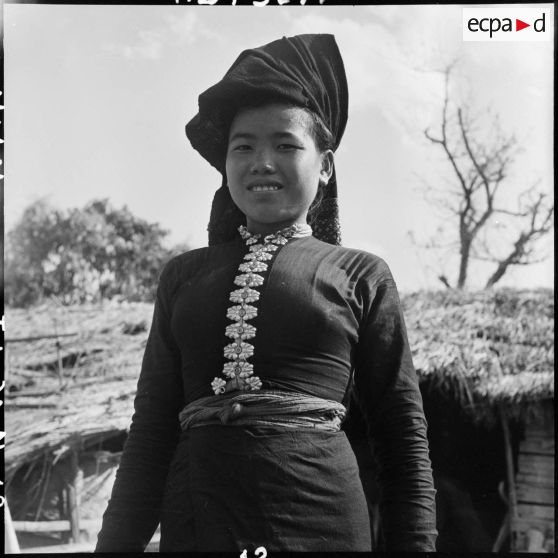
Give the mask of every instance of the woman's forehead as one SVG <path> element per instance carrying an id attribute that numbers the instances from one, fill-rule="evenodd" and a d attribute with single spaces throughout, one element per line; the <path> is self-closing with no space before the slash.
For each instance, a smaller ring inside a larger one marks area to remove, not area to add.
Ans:
<path id="1" fill-rule="evenodd" d="M 289 132 L 295 134 L 301 134 L 310 132 L 311 120 L 310 115 L 303 109 L 299 107 L 275 103 L 256 107 L 249 107 L 241 108 L 235 116 L 230 127 L 229 136 L 246 131 L 253 132 Z"/>

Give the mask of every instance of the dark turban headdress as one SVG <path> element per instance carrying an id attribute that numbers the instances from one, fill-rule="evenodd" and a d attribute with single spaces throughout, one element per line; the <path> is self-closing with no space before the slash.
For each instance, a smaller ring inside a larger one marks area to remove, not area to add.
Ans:
<path id="1" fill-rule="evenodd" d="M 220 82 L 209 88 L 199 96 L 199 112 L 186 126 L 186 134 L 192 145 L 203 157 L 223 175 L 222 184 L 214 196 L 208 229 L 210 245 L 230 241 L 237 233 L 238 226 L 245 223 L 245 217 L 232 200 L 226 183 L 225 162 L 230 125 L 238 109 L 252 104 L 260 105 L 268 99 L 274 102 L 283 102 L 309 109 L 318 115 L 333 135 L 334 151 L 338 146 L 346 126 L 348 109 L 348 89 L 343 61 L 334 37 L 329 34 L 305 34 L 292 37 L 285 37 L 260 47 L 243 51 L 236 60 Z M 338 214 L 336 170 L 324 188 L 322 201 L 315 210 L 313 224 L 313 236 L 332 244 L 340 244 L 340 231 Z"/>

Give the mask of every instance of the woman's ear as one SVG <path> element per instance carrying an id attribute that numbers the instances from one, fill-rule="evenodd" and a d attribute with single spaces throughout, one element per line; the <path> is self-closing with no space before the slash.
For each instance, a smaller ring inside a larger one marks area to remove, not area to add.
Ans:
<path id="1" fill-rule="evenodd" d="M 332 175 L 333 171 L 334 163 L 334 155 L 332 150 L 328 149 L 322 153 L 322 165 L 320 173 L 320 181 L 327 185 Z"/>

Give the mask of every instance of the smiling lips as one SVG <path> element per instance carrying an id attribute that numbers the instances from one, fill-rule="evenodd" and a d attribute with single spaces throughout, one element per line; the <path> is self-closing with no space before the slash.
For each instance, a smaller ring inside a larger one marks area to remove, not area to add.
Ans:
<path id="1" fill-rule="evenodd" d="M 253 184 L 248 186 L 248 190 L 254 192 L 270 192 L 277 191 L 282 189 L 282 185 L 275 183 L 261 183 L 257 184 Z"/>

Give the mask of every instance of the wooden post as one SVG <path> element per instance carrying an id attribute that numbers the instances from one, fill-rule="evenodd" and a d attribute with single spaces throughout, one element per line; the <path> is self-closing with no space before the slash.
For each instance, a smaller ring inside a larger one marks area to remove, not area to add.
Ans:
<path id="1" fill-rule="evenodd" d="M 4 519 L 5 545 L 4 552 L 7 554 L 13 554 L 20 553 L 20 549 L 8 506 L 7 500 L 4 500 Z"/>
<path id="2" fill-rule="evenodd" d="M 80 543 L 80 513 L 79 509 L 80 503 L 80 491 L 81 477 L 82 473 L 79 468 L 78 455 L 78 451 L 74 448 L 70 453 L 70 481 L 67 487 L 67 498 L 71 537 L 74 543 Z"/>
<path id="3" fill-rule="evenodd" d="M 61 487 L 58 492 L 58 502 L 57 504 L 59 517 L 61 521 L 62 520 L 66 517 L 67 517 L 66 494 L 63 488 Z"/>
<path id="4" fill-rule="evenodd" d="M 60 341 L 57 336 L 55 344 L 57 353 L 58 369 L 59 385 L 59 389 L 62 390 L 63 388 L 63 364 L 61 354 L 61 345 Z"/>
<path id="5" fill-rule="evenodd" d="M 513 531 L 511 527 L 518 516 L 517 497 L 515 483 L 515 475 L 513 463 L 513 455 L 511 443 L 511 438 L 508 421 L 504 407 L 501 403 L 499 409 L 499 410 L 504 436 L 506 465 L 508 492 L 509 517 L 510 523 L 511 551 L 518 550 L 514 548 L 515 544 Z"/>

